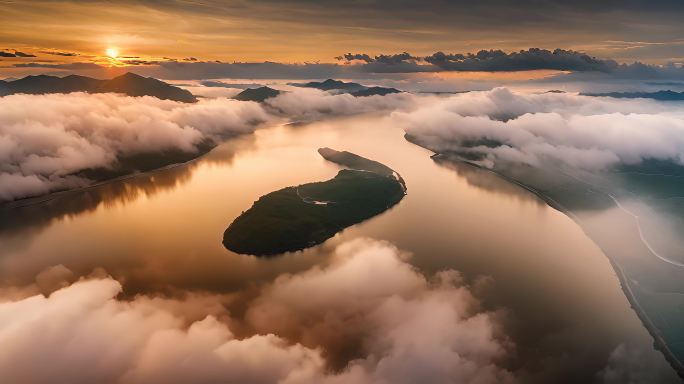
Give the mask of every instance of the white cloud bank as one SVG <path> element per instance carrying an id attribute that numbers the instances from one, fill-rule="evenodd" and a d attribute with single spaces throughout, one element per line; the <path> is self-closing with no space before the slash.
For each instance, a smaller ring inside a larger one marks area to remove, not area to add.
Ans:
<path id="1" fill-rule="evenodd" d="M 514 93 L 502 87 L 491 91 L 467 93 L 424 104 L 414 111 L 393 113 L 394 120 L 423 145 L 437 151 L 461 150 L 466 146 L 486 157 L 481 164 L 491 166 L 500 161 L 527 164 L 537 166 L 549 160 L 588 170 L 602 169 L 620 164 L 637 164 L 646 159 L 666 160 L 684 164 L 684 111 L 681 103 L 664 103 L 641 99 L 631 100 L 592 97 L 561 93 L 530 94 Z M 491 145 L 482 145 L 487 140 Z"/>
<path id="2" fill-rule="evenodd" d="M 268 115 L 257 103 L 247 103 L 224 99 L 202 100 L 194 105 L 147 97 L 131 97 L 113 94 L 98 94 L 72 93 L 45 95 L 13 95 L 0 98 L 0 200 L 9 200 L 44 193 L 55 189 L 85 185 L 89 181 L 69 175 L 84 169 L 113 166 L 119 157 L 146 152 L 156 152 L 173 149 L 194 153 L 199 143 L 207 139 L 228 134 L 252 132 L 256 123 L 268 120 Z"/>
<path id="3" fill-rule="evenodd" d="M 348 94 L 334 94 L 314 89 L 296 88 L 268 100 L 263 104 L 236 101 L 221 97 L 204 99 L 193 105 L 147 97 L 135 98 L 111 94 L 15 95 L 0 98 L 0 201 L 47 193 L 53 190 L 87 185 L 89 181 L 72 175 L 85 169 L 113 167 L 119 158 L 145 152 L 161 152 L 172 149 L 193 153 L 201 142 L 221 135 L 251 132 L 257 124 L 277 115 L 295 120 L 317 119 L 329 115 L 343 115 L 379 111 L 393 111 L 394 121 L 422 144 L 437 151 L 460 150 L 466 144 L 474 151 L 484 155 L 482 165 L 491 166 L 500 161 L 538 165 L 550 160 L 585 169 L 603 169 L 619 164 L 636 164 L 648 158 L 684 163 L 684 111 L 681 103 L 666 103 L 640 99 L 635 100 L 602 98 L 562 93 L 528 94 L 512 92 L 505 88 L 440 97 L 402 93 L 383 96 L 355 97 Z"/>
<path id="4" fill-rule="evenodd" d="M 408 93 L 396 93 L 383 96 L 377 95 L 362 97 L 356 97 L 346 93 L 336 94 L 316 89 L 307 88 L 289 87 L 287 91 L 274 98 L 267 99 L 266 103 L 288 117 L 295 119 L 306 119 L 317 118 L 327 115 L 348 115 L 368 112 L 410 109 L 416 105 L 417 97 Z"/>
<path id="5" fill-rule="evenodd" d="M 419 382 L 450 383 L 504 383 L 513 381 L 511 374 L 497 365 L 511 347 L 499 332 L 497 315 L 479 310 L 477 301 L 455 272 L 445 271 L 428 280 L 405 261 L 406 256 L 389 244 L 367 240 L 358 240 L 339 247 L 326 267 L 317 267 L 298 275 L 284 275 L 266 287 L 250 302 L 244 319 L 232 318 L 220 305 L 210 305 L 209 296 L 163 299 L 140 296 L 130 301 L 116 299 L 122 285 L 108 277 L 86 279 L 57 290 L 48 297 L 40 295 L 0 303 L 0 370 L 6 383 L 51 383 L 56 381 L 74 383 L 220 383 L 415 383 Z M 326 348 L 348 337 L 358 339 L 363 353 L 339 371 L 330 371 L 326 362 Z M 251 336 L 237 338 L 233 330 L 244 326 L 254 330 Z M 200 320 L 202 311 L 208 316 Z M 224 299 L 215 297 L 215 304 Z"/>
<path id="6" fill-rule="evenodd" d="M 294 89 L 268 100 L 266 104 L 236 101 L 225 97 L 227 91 L 236 91 L 228 88 L 194 87 L 208 90 L 207 96 L 194 105 L 149 97 L 131 97 L 114 94 L 90 94 L 84 93 L 33 95 L 13 95 L 0 98 L 0 201 L 39 195 L 60 189 L 67 189 L 88 185 L 92 181 L 73 175 L 83 170 L 115 167 L 118 160 L 140 153 L 158 153 L 173 149 L 194 154 L 199 144 L 211 139 L 232 134 L 252 132 L 256 125 L 277 116 L 297 120 L 318 118 L 327 115 L 340 115 L 405 108 L 414 104 L 415 98 L 409 94 L 399 94 L 358 98 L 347 94 L 336 95 L 313 89 Z"/>

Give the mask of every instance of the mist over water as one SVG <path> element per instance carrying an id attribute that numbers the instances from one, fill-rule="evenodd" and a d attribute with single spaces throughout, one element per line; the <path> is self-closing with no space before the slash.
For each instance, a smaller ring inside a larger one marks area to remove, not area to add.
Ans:
<path id="1" fill-rule="evenodd" d="M 684 382 L 684 45 L 682 0 L 511 0 L 217 1 L 0 1 L 0 384 L 672 384 Z"/>
<path id="2" fill-rule="evenodd" d="M 285 344 L 298 343 L 309 349 L 324 348 L 320 363 L 315 352 L 305 351 L 314 368 L 360 378 L 388 377 L 371 359 L 358 366 L 351 362 L 374 353 L 396 362 L 392 350 L 376 350 L 378 340 L 398 319 L 407 318 L 412 304 L 437 303 L 431 314 L 456 308 L 460 315 L 440 325 L 483 336 L 482 341 L 455 352 L 479 366 L 473 374 L 495 381 L 577 383 L 625 377 L 630 369 L 648 370 L 658 382 L 678 381 L 626 300 L 610 262 L 574 222 L 527 191 L 487 171 L 464 164 L 439 162 L 430 158 L 431 153 L 406 141 L 402 130 L 384 113 L 352 117 L 334 118 L 297 126 L 277 125 L 226 142 L 198 160 L 177 167 L 53 196 L 49 199 L 5 210 L 0 215 L 0 289 L 19 297 L 38 292 L 49 293 L 84 276 L 108 274 L 122 286 L 121 298 L 154 297 L 181 303 L 191 295 L 204 296 L 202 308 L 174 310 L 181 322 L 193 322 L 211 313 L 239 339 L 273 331 Z M 328 179 L 337 173 L 338 167 L 321 159 L 316 150 L 325 146 L 354 153 L 382 162 L 402 175 L 410 192 L 400 204 L 385 213 L 345 230 L 320 246 L 271 258 L 258 258 L 231 253 L 221 246 L 221 236 L 227 225 L 261 195 L 286 186 Z M 364 259 L 355 255 L 366 255 L 366 261 L 383 260 L 378 269 L 385 272 L 387 290 L 378 292 L 361 280 L 357 291 L 341 289 L 326 297 L 325 292 L 345 280 L 341 271 Z M 307 292 L 320 292 L 321 299 L 364 320 L 343 332 L 304 304 L 306 300 L 285 293 L 305 286 Z M 441 289 L 465 292 L 447 306 L 436 300 Z M 441 287 L 435 280 L 449 270 L 458 272 Z M 465 325 L 472 316 L 483 321 L 477 331 Z M 406 301 L 393 304 L 384 300 L 386 294 L 394 294 Z M 268 316 L 276 316 L 282 324 L 278 330 L 273 328 Z M 371 309 L 376 307 L 397 309 L 382 315 Z M 374 245 L 375 241 L 388 241 L 397 249 Z M 417 321 L 415 334 L 425 331 L 426 324 Z M 463 336 L 454 336 L 454 345 L 464 345 Z M 451 334 L 445 327 L 442 335 L 449 342 Z M 351 244 L 357 244 L 358 251 L 345 251 Z M 285 313 L 280 305 L 292 300 Z M 365 248 L 379 252 L 362 253 Z"/>
<path id="3" fill-rule="evenodd" d="M 465 162 L 491 170 L 511 182 L 523 186 L 575 221 L 611 260 L 626 295 L 654 338 L 655 342 L 680 373 L 682 372 L 683 336 L 679 325 L 684 319 L 684 314 L 681 310 L 684 272 L 681 251 L 682 214 L 680 200 L 683 176 L 681 139 L 682 135 L 681 104 L 638 99 L 626 101 L 605 97 L 590 97 L 561 93 L 523 94 L 499 88 L 488 92 L 475 92 L 424 106 L 414 111 L 393 114 L 398 124 L 404 126 L 411 141 L 440 153 L 436 158 L 440 163 Z"/>

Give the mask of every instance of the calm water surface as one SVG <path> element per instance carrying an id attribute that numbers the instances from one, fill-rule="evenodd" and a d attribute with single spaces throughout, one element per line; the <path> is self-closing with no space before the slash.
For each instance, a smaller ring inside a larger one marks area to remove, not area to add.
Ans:
<path id="1" fill-rule="evenodd" d="M 389 241 L 414 255 L 409 261 L 427 274 L 450 267 L 461 271 L 467 279 L 488 278 L 486 286 L 479 294 L 487 308 L 503 310 L 506 330 L 517 347 L 511 366 L 527 382 L 593 382 L 616 347 L 623 344 L 649 364 L 647 369 L 660 371 L 662 382 L 678 381 L 660 353 L 653 349 L 652 340 L 629 305 L 608 260 L 571 219 L 550 208 L 528 192 L 510 184 L 489 173 L 465 166 L 442 166 L 430 159 L 430 152 L 405 141 L 401 130 L 392 126 L 386 116 L 374 115 L 335 119 L 303 125 L 283 125 L 262 129 L 251 135 L 226 142 L 202 158 L 187 164 L 79 191 L 59 194 L 45 201 L 0 209 L 0 286 L 5 287 L 27 285 L 46 267 L 62 264 L 79 275 L 86 275 L 100 267 L 123 283 L 126 295 L 194 290 L 227 293 L 248 290 L 283 273 L 296 273 L 326 261 L 328 251 L 339 243 L 362 236 Z M 394 209 L 344 231 L 320 246 L 305 251 L 263 259 L 231 253 L 221 245 L 223 230 L 259 196 L 284 187 L 333 177 L 340 168 L 322 159 L 315 150 L 324 146 L 348 151 L 382 162 L 400 173 L 407 182 L 408 194 Z"/>

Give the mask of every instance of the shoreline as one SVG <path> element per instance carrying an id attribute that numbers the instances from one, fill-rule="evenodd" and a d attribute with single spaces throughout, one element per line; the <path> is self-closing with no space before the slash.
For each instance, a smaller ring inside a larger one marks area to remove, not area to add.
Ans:
<path id="1" fill-rule="evenodd" d="M 78 193 L 99 187 L 105 185 L 123 181 L 150 174 L 189 165 L 200 160 L 210 153 L 215 149 L 228 141 L 249 135 L 253 135 L 258 130 L 270 128 L 277 125 L 266 125 L 258 124 L 253 131 L 246 133 L 231 133 L 221 137 L 219 140 L 210 140 L 198 146 L 196 154 L 189 154 L 190 156 L 185 160 L 170 162 L 161 166 L 123 174 L 109 178 L 98 179 L 91 179 L 92 183 L 84 186 L 54 190 L 43 194 L 35 195 L 12 200 L 0 201 L 0 212 L 7 210 L 41 204 L 67 195 L 71 193 Z M 287 125 L 287 123 L 281 125 Z"/>
<path id="2" fill-rule="evenodd" d="M 286 187 L 261 196 L 246 210 L 232 221 L 224 232 L 222 245 L 231 252 L 259 257 L 271 257 L 286 253 L 295 252 L 321 244 L 347 228 L 382 214 L 399 203 L 407 194 L 406 185 L 399 174 L 383 164 L 346 151 L 337 151 L 326 147 L 318 149 L 318 153 L 326 160 L 334 163 L 342 168 L 334 178 Z M 310 197 L 300 194 L 301 188 L 309 189 Z"/>
<path id="3" fill-rule="evenodd" d="M 579 218 L 572 212 L 559 203 L 535 189 L 517 180 L 493 170 L 475 164 L 466 160 L 458 159 L 453 159 L 455 160 L 483 171 L 487 171 L 506 181 L 516 185 L 535 195 L 548 206 L 567 216 L 575 222 L 586 236 L 597 246 L 608 260 L 617 278 L 621 288 L 631 307 L 634 311 L 644 327 L 653 339 L 654 349 L 660 352 L 680 378 L 684 379 L 684 362 L 680 361 L 670 349 L 658 329 L 647 314 L 641 307 L 628 282 L 627 277 L 619 263 L 605 249 L 595 242 L 590 234 L 586 231 Z M 430 158 L 434 158 L 445 155 L 435 152 Z"/>
<path id="4" fill-rule="evenodd" d="M 106 185 L 148 175 L 166 170 L 172 169 L 188 165 L 199 160 L 211 151 L 211 149 L 187 161 L 169 164 L 161 167 L 145 171 L 132 173 L 96 182 L 92 184 L 76 188 L 55 191 L 42 195 L 23 198 L 4 202 L 0 202 L 0 211 L 21 208 L 46 203 L 53 200 L 67 196 L 71 194 L 79 193 Z"/>

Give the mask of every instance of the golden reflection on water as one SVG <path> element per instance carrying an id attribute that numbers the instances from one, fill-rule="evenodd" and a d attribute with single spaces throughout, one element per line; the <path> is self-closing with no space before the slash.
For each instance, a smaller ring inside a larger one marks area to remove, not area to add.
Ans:
<path id="1" fill-rule="evenodd" d="M 1 286 L 29 284 L 45 267 L 62 264 L 78 275 L 86 275 L 96 268 L 102 268 L 124 283 L 125 294 L 164 293 L 192 290 L 228 293 L 248 290 L 283 273 L 295 273 L 326 261 L 328 250 L 340 243 L 360 236 L 387 240 L 414 254 L 410 262 L 427 274 L 449 267 L 461 271 L 468 280 L 486 276 L 489 280 L 480 293 L 487 307 L 503 309 L 506 315 L 506 328 L 516 345 L 517 360 L 510 364 L 527 371 L 525 381 L 577 382 L 604 367 L 609 353 L 623 342 L 640 349 L 646 357 L 664 363 L 625 298 L 608 260 L 569 218 L 545 205 L 531 194 L 488 173 L 473 168 L 436 163 L 428 151 L 404 141 L 402 130 L 393 126 L 387 116 L 371 115 L 327 120 L 306 125 L 270 127 L 225 143 L 199 160 L 180 166 L 63 195 L 53 200 L 2 213 L 0 261 L 0 282 Z M 225 227 L 260 196 L 284 187 L 333 177 L 339 169 L 321 158 L 316 150 L 323 146 L 350 151 L 383 163 L 400 173 L 407 183 L 408 195 L 399 205 L 381 215 L 346 230 L 320 246 L 301 252 L 265 259 L 233 254 L 220 244 Z"/>

